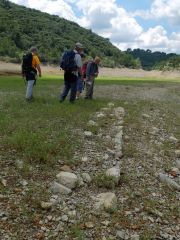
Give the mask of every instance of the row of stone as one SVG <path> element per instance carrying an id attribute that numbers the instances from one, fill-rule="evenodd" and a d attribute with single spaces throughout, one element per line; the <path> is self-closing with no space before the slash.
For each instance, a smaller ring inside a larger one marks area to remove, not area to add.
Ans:
<path id="1" fill-rule="evenodd" d="M 107 108 L 103 108 L 102 110 L 104 111 L 113 110 L 115 116 L 117 120 L 116 128 L 117 134 L 115 135 L 114 142 L 114 155 L 117 162 L 116 166 L 110 168 L 106 171 L 106 175 L 111 177 L 115 180 L 116 184 L 119 182 L 120 178 L 120 159 L 122 156 L 122 147 L 123 131 L 123 127 L 119 124 L 122 124 L 124 115 L 125 114 L 124 109 L 120 107 L 116 108 L 114 108 L 114 104 L 113 103 L 109 103 Z M 71 172 L 67 171 L 61 171 L 60 173 L 55 176 L 57 180 L 53 182 L 50 188 L 53 193 L 54 194 L 58 194 L 67 195 L 73 192 L 72 191 L 72 190 L 79 186 L 83 185 L 83 181 L 84 182 L 88 184 L 91 182 L 91 178 L 89 174 L 88 173 L 84 173 L 79 176 Z M 111 211 L 115 209 L 116 207 L 117 199 L 114 193 L 108 192 L 104 193 L 100 193 L 97 197 L 94 197 L 95 205 L 95 209 L 99 209 L 101 210 L 103 209 L 107 211 Z M 43 209 L 47 209 L 52 207 L 52 206 L 56 204 L 56 200 L 52 198 L 49 202 L 41 202 L 41 206 Z M 84 134 L 86 138 L 92 139 L 93 135 L 91 132 L 87 131 Z M 97 118 L 101 118 L 105 116 L 105 114 L 101 112 L 97 114 Z M 97 123 L 90 119 L 89 124 L 92 125 L 97 125 Z"/>

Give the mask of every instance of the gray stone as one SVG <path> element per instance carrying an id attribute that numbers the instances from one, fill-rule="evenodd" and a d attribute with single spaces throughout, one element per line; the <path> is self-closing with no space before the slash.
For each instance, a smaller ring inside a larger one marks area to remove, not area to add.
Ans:
<path id="1" fill-rule="evenodd" d="M 91 126 L 97 126 L 98 125 L 95 121 L 91 120 L 89 120 L 88 125 Z"/>
<path id="2" fill-rule="evenodd" d="M 170 136 L 169 139 L 172 143 L 178 143 L 178 139 L 173 136 Z"/>
<path id="3" fill-rule="evenodd" d="M 180 191 L 180 185 L 170 178 L 164 174 L 160 173 L 159 176 L 160 181 L 167 185 L 170 189 L 174 189 Z"/>
<path id="4" fill-rule="evenodd" d="M 123 155 L 122 151 L 118 151 L 118 149 L 115 153 L 115 159 L 119 159 L 123 157 Z"/>
<path id="5" fill-rule="evenodd" d="M 111 102 L 106 105 L 110 108 L 114 107 L 114 103 Z"/>
<path id="6" fill-rule="evenodd" d="M 51 190 L 54 194 L 59 193 L 66 195 L 71 193 L 72 192 L 71 189 L 68 188 L 56 182 L 52 182 L 54 183 L 51 185 Z"/>
<path id="7" fill-rule="evenodd" d="M 151 116 L 147 114 L 142 114 L 142 117 L 145 118 L 150 118 Z"/>
<path id="8" fill-rule="evenodd" d="M 111 168 L 106 171 L 106 175 L 108 176 L 115 177 L 113 178 L 117 181 L 115 182 L 118 183 L 120 179 L 120 168 L 118 167 L 114 167 L 112 168 Z"/>
<path id="9" fill-rule="evenodd" d="M 140 238 L 140 236 L 136 234 L 133 235 L 132 234 L 130 239 L 133 240 L 139 240 Z"/>
<path id="10" fill-rule="evenodd" d="M 126 238 L 126 231 L 124 230 L 119 231 L 119 229 L 116 234 L 116 236 L 118 239 L 125 240 Z"/>
<path id="11" fill-rule="evenodd" d="M 105 114 L 103 113 L 98 113 L 97 116 L 97 118 L 100 118 L 105 117 Z"/>
<path id="12" fill-rule="evenodd" d="M 84 181 L 84 182 L 89 183 L 92 181 L 92 180 L 89 174 L 88 173 L 84 173 L 83 172 L 82 177 Z"/>
<path id="13" fill-rule="evenodd" d="M 121 129 L 115 136 L 115 141 L 114 139 L 115 144 L 122 145 L 122 142 L 123 132 Z"/>
<path id="14" fill-rule="evenodd" d="M 44 209 L 50 209 L 52 206 L 53 205 L 52 202 L 46 202 L 42 201 L 41 204 L 41 208 Z"/>
<path id="15" fill-rule="evenodd" d="M 60 172 L 60 173 L 56 175 L 58 182 L 68 188 L 71 189 L 75 188 L 77 185 L 78 180 L 77 176 L 73 173 L 67 172 Z"/>
<path id="16" fill-rule="evenodd" d="M 118 107 L 114 109 L 115 116 L 118 117 L 116 118 L 123 117 L 125 115 L 125 111 L 123 107 Z"/>
<path id="17" fill-rule="evenodd" d="M 93 136 L 93 133 L 89 131 L 84 131 L 84 136 L 88 138 Z"/>
<path id="18" fill-rule="evenodd" d="M 117 207 L 117 198 L 115 194 L 110 192 L 106 192 L 108 193 L 102 193 L 97 196 L 95 200 L 96 201 L 95 206 L 96 209 L 99 210 L 104 210 L 110 212 L 108 211 L 112 212 L 110 211 L 115 211 Z"/>
<path id="19" fill-rule="evenodd" d="M 68 216 L 67 215 L 63 215 L 61 218 L 62 221 L 64 222 L 68 222 Z"/>
<path id="20" fill-rule="evenodd" d="M 176 157 L 180 158 L 180 150 L 175 150 L 175 153 Z"/>
<path id="21" fill-rule="evenodd" d="M 176 160 L 176 165 L 179 170 L 180 168 L 180 161 L 178 160 Z"/>

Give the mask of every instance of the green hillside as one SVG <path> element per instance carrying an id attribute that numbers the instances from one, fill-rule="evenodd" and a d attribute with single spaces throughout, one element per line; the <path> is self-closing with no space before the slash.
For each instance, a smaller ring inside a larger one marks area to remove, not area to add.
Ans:
<path id="1" fill-rule="evenodd" d="M 91 31 L 81 27 L 77 24 L 59 17 L 17 5 L 5 0 L 0 0 L 0 55 L 1 59 L 16 61 L 20 61 L 22 55 L 30 46 L 35 45 L 38 47 L 41 59 L 44 62 L 56 63 L 59 61 L 59 57 L 65 49 L 69 49 L 73 47 L 75 42 L 80 41 L 85 47 L 86 56 L 93 57 L 98 54 L 103 60 L 103 65 L 112 67 L 117 66 L 136 67 L 137 61 L 130 55 L 124 53 L 110 43 L 109 40 L 99 36 Z"/>

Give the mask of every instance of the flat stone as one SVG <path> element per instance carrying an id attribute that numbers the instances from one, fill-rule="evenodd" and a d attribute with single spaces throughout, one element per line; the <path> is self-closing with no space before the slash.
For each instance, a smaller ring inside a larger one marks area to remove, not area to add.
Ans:
<path id="1" fill-rule="evenodd" d="M 52 205 L 53 206 L 52 202 L 46 202 L 42 201 L 41 204 L 41 208 L 44 209 L 51 209 Z"/>
<path id="2" fill-rule="evenodd" d="M 60 167 L 60 170 L 66 172 L 73 172 L 71 168 L 67 165 L 62 165 L 64 166 Z"/>

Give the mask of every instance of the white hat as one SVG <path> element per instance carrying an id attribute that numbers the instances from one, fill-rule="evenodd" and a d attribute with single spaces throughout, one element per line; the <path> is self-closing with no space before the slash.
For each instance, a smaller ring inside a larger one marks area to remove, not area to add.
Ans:
<path id="1" fill-rule="evenodd" d="M 83 45 L 81 43 L 77 42 L 75 45 L 76 48 L 83 49 Z"/>

